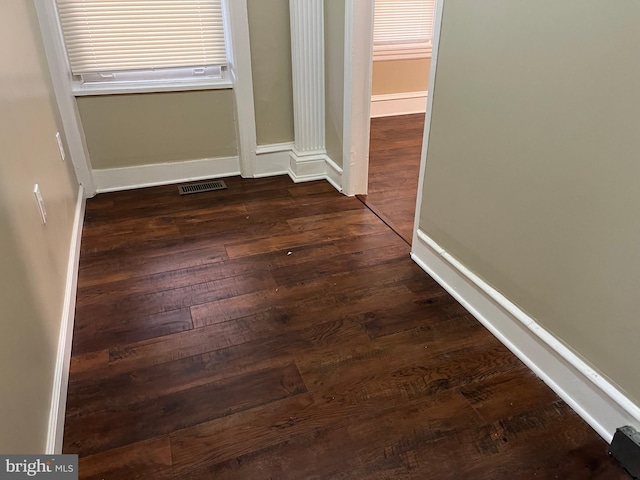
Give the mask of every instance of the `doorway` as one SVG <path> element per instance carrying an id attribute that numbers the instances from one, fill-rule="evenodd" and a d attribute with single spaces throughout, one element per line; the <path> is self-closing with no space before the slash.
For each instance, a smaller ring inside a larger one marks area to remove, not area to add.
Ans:
<path id="1" fill-rule="evenodd" d="M 375 0 L 371 66 L 371 87 L 368 186 L 367 194 L 357 197 L 410 245 L 412 241 L 425 117 L 429 86 L 429 76 L 431 60 L 431 40 L 433 35 L 435 0 L 416 2 L 400 0 Z"/>

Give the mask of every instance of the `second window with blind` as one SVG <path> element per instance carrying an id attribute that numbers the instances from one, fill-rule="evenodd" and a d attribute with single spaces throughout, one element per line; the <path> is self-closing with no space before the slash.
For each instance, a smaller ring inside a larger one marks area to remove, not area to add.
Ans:
<path id="1" fill-rule="evenodd" d="M 427 58 L 431 57 L 431 53 L 435 8 L 435 0 L 375 0 L 373 61 Z"/>
<path id="2" fill-rule="evenodd" d="M 225 18 L 223 0 L 123 0 L 110 2 L 101 0 L 55 0 L 70 67 L 74 78 L 74 90 L 78 91 L 94 86 L 127 85 L 181 82 L 213 84 L 226 82 L 227 53 L 228 43 L 225 31 Z"/>

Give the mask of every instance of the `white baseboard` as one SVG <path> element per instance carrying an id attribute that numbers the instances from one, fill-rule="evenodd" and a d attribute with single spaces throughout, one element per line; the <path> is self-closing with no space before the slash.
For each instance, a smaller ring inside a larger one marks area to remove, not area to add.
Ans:
<path id="1" fill-rule="evenodd" d="M 301 182 L 318 180 L 326 178 L 326 154 L 324 151 L 311 154 L 299 154 L 293 150 L 289 156 L 289 168 L 288 173 L 292 180 L 297 183 Z"/>
<path id="2" fill-rule="evenodd" d="M 206 179 L 240 175 L 239 157 L 222 157 L 207 159 L 106 169 L 92 170 L 98 193 L 102 193 Z M 288 174 L 295 183 L 318 180 L 328 180 L 338 191 L 342 191 L 342 169 L 329 158 L 324 151 L 318 152 L 311 155 L 299 155 L 295 153 L 293 143 L 281 143 L 269 145 L 257 146 L 256 153 L 255 171 L 252 177 L 256 178 Z"/>
<path id="3" fill-rule="evenodd" d="M 411 258 L 441 285 L 550 387 L 599 434 L 610 444 L 617 427 L 628 424 L 640 430 L 640 407 L 574 353 L 533 319 L 444 250 L 423 231 L 419 230 L 414 235 Z"/>
<path id="4" fill-rule="evenodd" d="M 340 192 L 342 192 L 342 168 L 335 163 L 332 159 L 327 156 L 325 151 L 316 152 L 311 154 L 300 154 L 293 149 L 289 154 L 289 168 L 287 172 L 292 180 L 297 183 L 320 180 L 326 180 L 330 183 Z"/>
<path id="5" fill-rule="evenodd" d="M 427 105 L 428 91 L 420 91 L 418 92 L 411 92 L 392 94 L 373 95 L 371 98 L 371 118 L 422 113 L 426 113 Z"/>
<path id="6" fill-rule="evenodd" d="M 80 250 L 81 239 L 86 201 L 84 189 L 81 185 L 79 188 L 71 240 L 67 270 L 66 285 L 55 367 L 46 448 L 46 454 L 62 454 L 62 446 L 68 384 L 75 313 L 76 297 Z"/>
<path id="7" fill-rule="evenodd" d="M 253 178 L 258 178 L 279 175 L 285 175 L 288 173 L 290 152 L 293 150 L 294 145 L 291 141 L 290 143 L 283 143 L 258 146 L 256 149 L 256 159 Z"/>
<path id="8" fill-rule="evenodd" d="M 342 167 L 338 166 L 330 157 L 326 156 L 325 160 L 326 164 L 326 180 L 334 186 L 339 192 L 343 192 L 343 171 Z"/>
<path id="9" fill-rule="evenodd" d="M 191 181 L 240 175 L 240 166 L 239 157 L 222 157 L 167 163 L 145 165 L 108 169 L 101 169 L 93 170 L 94 179 L 98 193 L 109 192 Z"/>

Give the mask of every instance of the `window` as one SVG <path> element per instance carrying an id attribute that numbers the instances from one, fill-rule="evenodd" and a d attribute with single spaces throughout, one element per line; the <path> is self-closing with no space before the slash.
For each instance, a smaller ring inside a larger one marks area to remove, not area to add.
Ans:
<path id="1" fill-rule="evenodd" d="M 154 90 L 154 86 L 181 83 L 195 87 L 205 85 L 226 84 L 227 46 L 222 0 L 56 0 L 59 18 L 71 71 L 74 76 L 74 91 L 78 94 L 95 94 L 96 89 L 110 93 L 121 88 L 129 91 Z"/>
<path id="2" fill-rule="evenodd" d="M 384 60 L 428 58 L 431 54 L 435 5 L 435 0 L 375 0 L 374 29 L 374 60 Z"/>

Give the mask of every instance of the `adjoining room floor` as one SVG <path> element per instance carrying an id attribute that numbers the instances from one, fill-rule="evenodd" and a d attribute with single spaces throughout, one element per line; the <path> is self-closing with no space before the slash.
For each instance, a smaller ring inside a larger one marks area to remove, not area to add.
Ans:
<path id="1" fill-rule="evenodd" d="M 397 478 L 436 479 L 627 478 L 606 452 L 607 444 L 545 385 L 411 260 L 408 245 L 357 199 L 344 197 L 325 182 L 294 184 L 286 177 L 258 179 L 226 178 L 227 190 L 180 197 L 175 185 L 100 195 L 88 201 L 82 245 L 76 317 L 63 452 L 80 454 L 80 479 L 380 479 Z"/>
<path id="2" fill-rule="evenodd" d="M 409 244 L 412 242 L 419 172 L 425 115 L 421 114 L 375 118 L 371 119 L 369 174 L 368 195 L 357 197 L 362 201 L 378 216 Z"/>

